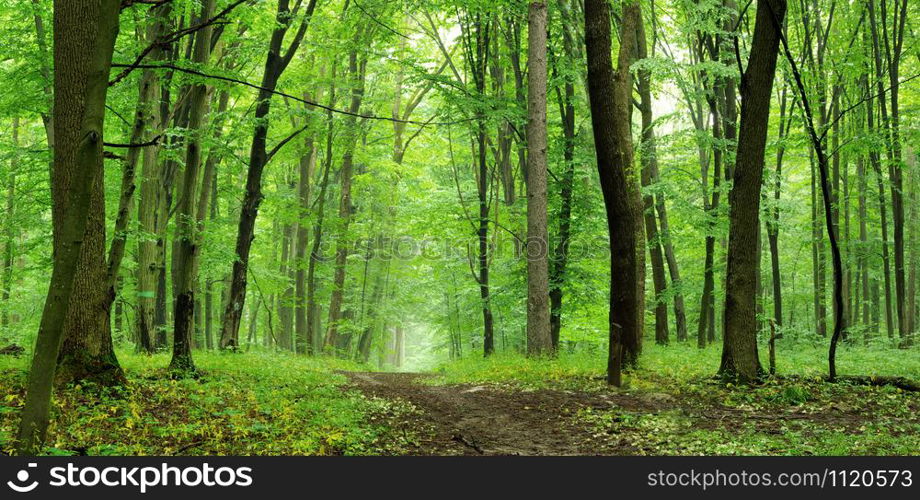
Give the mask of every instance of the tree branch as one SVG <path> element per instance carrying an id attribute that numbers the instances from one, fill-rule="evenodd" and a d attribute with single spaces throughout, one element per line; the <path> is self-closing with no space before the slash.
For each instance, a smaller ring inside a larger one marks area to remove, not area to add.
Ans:
<path id="1" fill-rule="evenodd" d="M 243 85 L 257 90 L 261 90 L 334 113 L 370 120 L 388 121 L 416 125 L 430 125 L 443 126 L 470 122 L 475 118 L 469 118 L 446 122 L 423 122 L 416 120 L 406 120 L 383 116 L 362 114 L 335 108 L 292 95 L 281 91 L 269 89 L 257 84 L 229 77 L 205 73 L 200 71 L 171 64 L 140 64 L 133 66 L 137 69 L 168 69 L 207 78 Z M 111 67 L 128 67 L 132 65 L 113 63 Z"/>

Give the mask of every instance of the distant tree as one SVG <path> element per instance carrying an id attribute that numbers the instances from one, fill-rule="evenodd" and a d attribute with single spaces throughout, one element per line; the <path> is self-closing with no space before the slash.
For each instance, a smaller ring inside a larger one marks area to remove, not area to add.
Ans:
<path id="1" fill-rule="evenodd" d="M 294 21 L 289 0 L 278 0 L 276 24 L 270 39 L 255 111 L 255 126 L 251 144 L 245 195 L 241 209 L 236 239 L 236 259 L 232 270 L 229 300 L 223 316 L 220 345 L 222 349 L 236 349 L 239 345 L 239 331 L 245 299 L 249 259 L 259 207 L 263 199 L 262 188 L 262 176 L 269 157 L 267 142 L 269 122 L 267 118 L 271 108 L 271 100 L 281 75 L 289 65 L 303 40 L 313 15 L 317 0 L 309 0 L 296 31 L 285 49 L 284 40 Z"/>

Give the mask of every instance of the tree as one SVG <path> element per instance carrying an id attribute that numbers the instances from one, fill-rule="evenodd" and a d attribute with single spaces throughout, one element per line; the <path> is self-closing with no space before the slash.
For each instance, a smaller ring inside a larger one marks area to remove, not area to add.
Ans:
<path id="1" fill-rule="evenodd" d="M 528 50 L 528 115 L 527 141 L 528 149 L 527 166 L 528 170 L 527 181 L 528 196 L 527 213 L 527 246 L 526 250 L 528 278 L 527 338 L 528 354 L 536 356 L 550 353 L 554 347 L 551 340 L 550 327 L 548 260 L 547 197 L 547 136 L 546 113 L 547 73 L 546 37 L 547 25 L 547 6 L 545 1 L 530 2 L 529 13 Z"/>
<path id="2" fill-rule="evenodd" d="M 367 59 L 363 57 L 359 60 L 358 45 L 362 39 L 359 28 L 354 40 L 354 46 L 349 56 L 349 76 L 352 84 L 349 114 L 346 118 L 346 135 L 340 176 L 341 184 L 339 215 L 341 222 L 341 231 L 336 244 L 335 268 L 330 301 L 328 323 L 324 344 L 325 348 L 336 348 L 339 338 L 338 330 L 342 315 L 346 262 L 350 246 L 347 233 L 353 210 L 351 196 L 354 160 L 354 155 L 359 133 L 356 115 L 360 109 L 364 93 Z"/>
<path id="3" fill-rule="evenodd" d="M 669 343 L 669 334 L 667 304 L 663 295 L 667 287 L 661 241 L 661 234 L 658 229 L 656 214 L 655 195 L 650 192 L 644 192 L 642 198 L 645 229 L 652 269 L 655 298 L 655 339 L 658 344 L 665 345 Z M 641 67 L 638 72 L 638 89 L 640 97 L 639 108 L 641 115 L 641 143 L 640 158 L 642 167 L 641 176 L 642 189 L 648 190 L 657 175 L 657 152 L 655 144 L 655 135 L 652 112 L 651 83 L 650 71 Z M 649 57 L 644 26 L 644 23 L 640 17 L 637 24 L 637 58 L 643 60 Z M 682 322 L 679 316 L 678 323 Z M 686 333 L 684 326 L 684 338 Z M 679 340 L 683 340 L 679 335 Z"/>
<path id="4" fill-rule="evenodd" d="M 477 254 L 478 274 L 473 273 L 479 287 L 483 322 L 483 353 L 486 358 L 495 352 L 494 337 L 494 319 L 491 304 L 491 295 L 489 279 L 490 252 L 489 247 L 490 201 L 490 179 L 487 158 L 487 149 L 488 137 L 485 110 L 479 109 L 476 113 L 476 139 L 477 169 L 476 173 L 478 204 L 478 226 L 476 230 L 478 242 Z M 477 96 L 485 97 L 487 72 L 490 54 L 491 26 L 492 21 L 487 13 L 478 12 L 474 14 L 466 13 L 461 25 L 463 29 L 467 60 Z"/>
<path id="5" fill-rule="evenodd" d="M 256 124 L 251 145 L 245 197 L 242 205 L 237 234 L 236 249 L 237 259 L 233 265 L 229 300 L 223 316 L 220 345 L 221 349 L 236 349 L 239 345 L 239 329 L 246 294 L 247 272 L 252 241 L 255 237 L 255 222 L 263 196 L 261 187 L 263 171 L 270 157 L 267 147 L 268 115 L 271 108 L 271 99 L 282 73 L 288 67 L 304 37 L 316 6 L 316 0 L 309 0 L 298 28 L 286 50 L 282 53 L 285 37 L 294 20 L 288 0 L 278 0 L 276 24 L 270 40 L 257 100 L 255 115 Z"/>
<path id="6" fill-rule="evenodd" d="M 642 241 L 643 224 L 639 191 L 632 164 L 633 156 L 630 126 L 630 117 L 632 85 L 629 71 L 637 32 L 636 27 L 641 14 L 638 2 L 630 1 L 623 6 L 618 67 L 614 73 L 611 58 L 610 14 L 606 0 L 585 0 L 585 37 L 588 65 L 588 85 L 599 175 L 606 209 L 611 252 L 609 329 L 608 382 L 616 386 L 621 386 L 621 366 L 635 363 L 639 354 L 644 322 L 644 247 Z"/>
<path id="7" fill-rule="evenodd" d="M 780 212 L 779 203 L 781 195 L 783 159 L 785 151 L 785 141 L 789 133 L 790 123 L 787 119 L 787 89 L 784 85 L 780 94 L 780 112 L 778 128 L 778 143 L 776 155 L 776 166 L 774 174 L 774 193 L 773 201 L 774 205 L 770 211 L 769 218 L 766 224 L 769 246 L 771 265 L 772 287 L 774 311 L 773 318 L 776 324 L 781 326 L 783 322 L 782 289 L 780 266 L 779 238 L 780 226 Z"/>
<path id="8" fill-rule="evenodd" d="M 786 0 L 762 0 L 758 5 L 748 65 L 742 76 L 740 88 L 741 100 L 741 120 L 733 179 L 733 188 L 729 196 L 730 219 L 725 311 L 725 328 L 722 359 L 719 371 L 722 376 L 748 382 L 755 380 L 762 371 L 758 357 L 756 335 L 757 330 L 756 311 L 756 275 L 759 262 L 756 258 L 759 235 L 760 205 L 764 158 L 770 110 L 770 100 L 775 72 L 782 24 L 786 9 Z"/>
<path id="9" fill-rule="evenodd" d="M 563 83 L 555 88 L 559 109 L 563 140 L 563 160 L 565 169 L 560 184 L 560 208 L 555 218 L 558 222 L 558 231 L 556 237 L 556 242 L 550 262 L 549 290 L 550 306 L 550 333 L 554 352 L 558 351 L 562 319 L 562 301 L 568 263 L 572 224 L 572 212 L 575 176 L 576 130 L 576 107 L 575 82 L 576 78 L 569 76 Z M 563 42 L 564 60 L 571 61 L 582 60 L 576 44 L 575 22 L 572 18 L 571 7 L 566 0 L 560 0 L 559 4 L 563 27 Z M 583 77 L 583 72 L 579 69 L 578 75 Z"/>
<path id="10" fill-rule="evenodd" d="M 54 266 L 33 356 L 26 396 L 15 451 L 20 455 L 34 455 L 40 450 L 48 427 L 52 386 L 59 353 L 67 325 L 68 315 L 73 306 L 81 258 L 85 254 L 84 243 L 95 229 L 91 224 L 94 186 L 100 184 L 103 165 L 103 135 L 108 76 L 119 25 L 120 2 L 116 0 L 92 0 L 80 3 L 56 0 L 54 4 L 54 95 L 53 118 L 55 125 L 54 161 L 52 174 L 54 225 Z"/>
<path id="11" fill-rule="evenodd" d="M 159 158 L 159 147 L 154 145 L 143 148 L 143 152 L 138 210 L 137 267 L 136 276 L 136 335 L 138 339 L 137 349 L 150 354 L 154 352 L 156 335 L 155 313 L 160 265 L 158 242 L 161 241 L 159 228 L 166 226 L 162 221 L 166 214 L 160 208 L 165 198 L 165 182 L 166 172 Z M 145 107 L 139 106 L 139 111 L 149 114 L 148 124 L 140 141 L 146 142 L 160 134 L 167 125 L 168 117 L 164 116 L 161 100 L 164 96 L 160 77 L 153 68 L 143 70 L 139 87 L 139 103 L 145 103 Z M 145 41 L 153 46 L 148 58 L 154 62 L 161 61 L 169 51 L 157 42 L 165 34 L 172 5 L 167 4 L 154 11 L 151 22 L 146 31 Z"/>
<path id="12" fill-rule="evenodd" d="M 207 206 L 207 198 L 198 201 L 199 172 L 202 161 L 201 135 L 210 106 L 207 84 L 199 82 L 192 86 L 189 99 L 189 128 L 191 134 L 187 141 L 186 157 L 181 196 L 178 202 L 175 240 L 179 243 L 175 260 L 174 305 L 173 353 L 169 370 L 179 374 L 196 372 L 191 353 L 193 321 L 195 310 L 195 292 L 197 285 L 199 242 L 198 230 L 199 220 L 196 209 L 196 202 Z M 207 64 L 211 54 L 213 27 L 209 25 L 196 32 L 193 62 L 202 65 Z M 205 0 L 201 7 L 200 19 L 210 19 L 215 9 L 215 0 Z M 209 193 L 209 178 L 205 175 L 201 193 Z"/>

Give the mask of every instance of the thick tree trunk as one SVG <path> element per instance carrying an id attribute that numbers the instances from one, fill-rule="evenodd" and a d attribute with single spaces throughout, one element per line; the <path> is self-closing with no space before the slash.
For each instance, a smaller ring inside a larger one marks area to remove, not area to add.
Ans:
<path id="1" fill-rule="evenodd" d="M 770 102 L 780 39 L 780 26 L 785 16 L 786 0 L 764 0 L 758 4 L 754 32 L 747 69 L 741 77 L 741 125 L 733 175 L 734 183 L 729 197 L 730 219 L 726 290 L 724 343 L 720 374 L 724 377 L 735 378 L 748 382 L 760 376 L 762 369 L 758 358 L 756 332 L 756 272 L 760 262 L 756 260 L 756 249 L 759 238 L 759 211 L 763 171 L 763 164 L 770 110 Z"/>
<path id="2" fill-rule="evenodd" d="M 106 259 L 106 225 L 104 175 L 95 175 L 91 190 L 88 217 L 73 287 L 81 292 L 71 300 L 64 329 L 63 343 L 60 348 L 55 382 L 61 384 L 88 379 L 105 386 L 124 382 L 124 376 L 116 358 L 112 341 L 110 316 L 114 297 L 114 278 L 118 271 L 110 279 Z M 60 197 L 60 201 L 54 201 L 52 217 L 56 229 L 60 230 L 66 216 L 61 211 L 69 209 L 63 204 L 70 194 L 70 186 L 75 184 L 73 171 L 69 171 L 52 183 L 53 196 Z M 59 129 L 54 133 L 59 146 L 61 137 L 74 132 L 61 130 L 66 125 L 60 120 L 54 120 Z M 95 104 L 87 103 L 86 113 L 96 112 L 89 107 Z M 55 253 L 59 252 L 61 243 L 55 241 Z M 79 126 L 81 122 L 71 122 L 70 126 Z M 126 170 L 134 170 L 130 165 L 124 165 Z M 55 43 L 59 43 L 58 35 L 55 31 Z M 122 227 L 126 222 L 126 214 L 122 219 Z M 112 246 L 118 246 L 117 237 Z M 133 177 L 129 171 L 126 177 Z M 104 38 L 108 33 L 99 35 Z M 79 78 L 91 78 L 85 75 Z"/>
<path id="3" fill-rule="evenodd" d="M 599 175 L 607 213 L 611 255 L 608 378 L 610 385 L 621 386 L 621 366 L 636 363 L 640 351 L 644 320 L 644 271 L 645 265 L 640 193 L 632 163 L 633 159 L 630 116 L 632 86 L 629 68 L 635 48 L 636 27 L 641 15 L 638 3 L 631 0 L 623 5 L 618 67 L 616 73 L 612 66 L 609 6 L 605 0 L 585 0 L 586 43 L 588 66 L 588 83 Z"/>
<path id="4" fill-rule="evenodd" d="M 109 70 L 119 23 L 120 3 L 116 0 L 91 0 L 83 2 L 56 0 L 54 4 L 54 105 L 55 141 L 52 177 L 52 212 L 54 243 L 54 265 L 37 338 L 15 450 L 18 455 L 34 455 L 40 451 L 48 427 L 52 386 L 61 345 L 67 331 L 78 325 L 73 319 L 91 319 L 108 333 L 108 313 L 103 310 L 94 310 L 82 318 L 74 312 L 85 303 L 72 300 L 75 291 L 80 290 L 80 295 L 98 296 L 96 306 L 101 305 L 104 298 L 104 210 L 102 210 L 101 245 L 95 245 L 93 233 L 100 232 L 93 210 L 97 198 L 102 185 L 104 116 Z M 81 261 L 95 265 L 95 286 L 101 293 L 88 293 L 86 272 L 81 280 Z M 101 361 L 115 361 L 97 358 L 101 350 L 87 354 Z"/>
<path id="5" fill-rule="evenodd" d="M 527 352 L 532 356 L 552 354 L 553 346 L 550 330 L 550 323 L 547 209 L 547 139 L 546 113 L 547 81 L 547 6 L 545 1 L 532 1 L 529 7 L 528 66 L 528 122 L 527 135 L 528 153 L 527 166 L 528 170 L 527 183 L 527 244 L 526 248 L 528 293 L 527 306 Z"/>

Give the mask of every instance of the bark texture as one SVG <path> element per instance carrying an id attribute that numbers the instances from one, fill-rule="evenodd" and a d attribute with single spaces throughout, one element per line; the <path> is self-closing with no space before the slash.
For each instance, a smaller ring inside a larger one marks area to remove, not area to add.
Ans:
<path id="1" fill-rule="evenodd" d="M 759 218 L 764 159 L 772 89 L 780 39 L 780 27 L 786 11 L 786 0 L 762 0 L 758 5 L 749 61 L 741 81 L 741 120 L 733 179 L 733 188 L 729 196 L 730 216 L 723 351 L 720 372 L 723 377 L 736 378 L 743 381 L 753 381 L 763 372 L 758 357 L 756 334 L 757 330 L 756 310 L 757 272 L 759 262 L 756 257 L 759 238 Z"/>
<path id="2" fill-rule="evenodd" d="M 52 175 L 52 206 L 54 265 L 34 351 L 24 407 L 15 448 L 18 455 L 33 455 L 40 451 L 48 427 L 52 386 L 62 341 L 77 326 L 92 323 L 103 327 L 101 339 L 95 331 L 98 350 L 84 353 L 91 359 L 110 365 L 115 360 L 105 358 L 104 347 L 111 348 L 110 336 L 106 347 L 104 335 L 108 332 L 108 311 L 100 310 L 79 314 L 75 310 L 86 305 L 85 299 L 93 299 L 102 303 L 105 283 L 104 231 L 99 245 L 86 244 L 98 227 L 92 212 L 101 197 L 96 193 L 102 181 L 104 116 L 110 66 L 119 24 L 120 3 L 116 0 L 91 0 L 80 2 L 57 0 L 54 4 L 54 104 L 55 142 Z M 95 283 L 87 282 L 87 273 L 81 273 L 81 263 L 96 263 L 98 275 Z M 64 367 L 80 357 L 78 352 L 63 360 Z M 83 301 L 71 300 L 78 295 L 85 297 Z"/>
<path id="3" fill-rule="evenodd" d="M 635 363 L 639 355 L 644 322 L 644 271 L 645 265 L 640 192 L 633 165 L 630 117 L 632 85 L 629 68 L 635 48 L 636 26 L 641 13 L 637 2 L 631 1 L 623 5 L 618 68 L 614 72 L 611 55 L 610 12 L 606 0 L 585 0 L 586 43 L 588 66 L 588 85 L 599 175 L 607 214 L 611 256 L 611 278 L 609 329 L 608 382 L 617 386 L 621 385 L 620 374 L 622 365 Z"/>
<path id="4" fill-rule="evenodd" d="M 532 357 L 552 353 L 553 345 L 550 332 L 547 208 L 547 123 L 546 110 L 547 76 L 547 6 L 545 1 L 531 2 L 529 10 L 528 63 L 528 108 L 529 118 L 527 132 L 528 155 L 527 162 L 527 244 L 526 248 L 528 293 L 527 306 L 527 351 Z"/>

